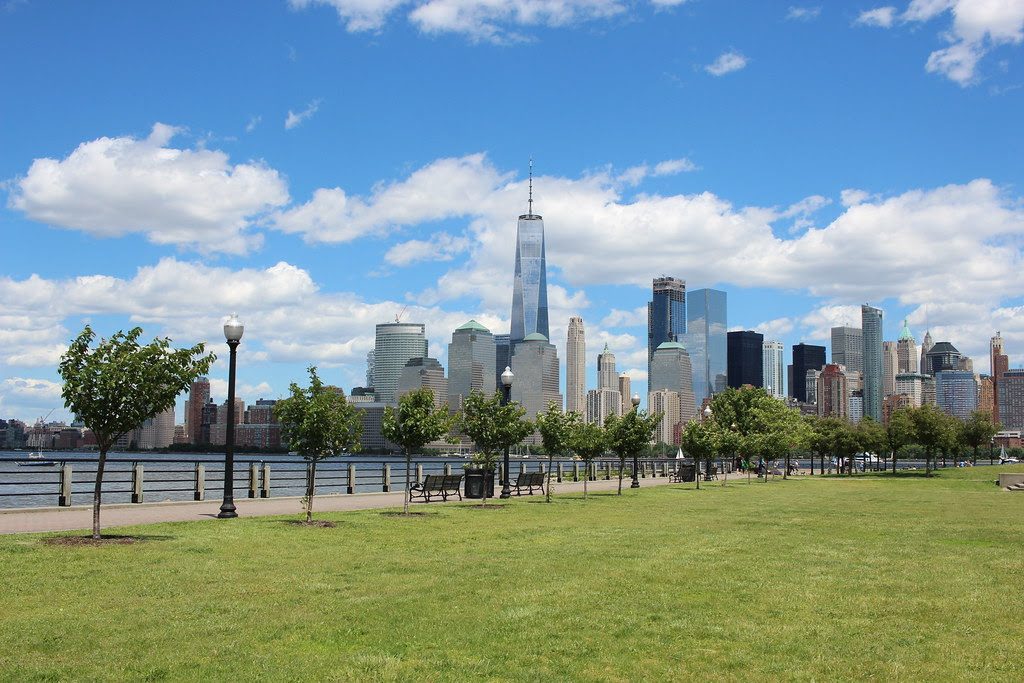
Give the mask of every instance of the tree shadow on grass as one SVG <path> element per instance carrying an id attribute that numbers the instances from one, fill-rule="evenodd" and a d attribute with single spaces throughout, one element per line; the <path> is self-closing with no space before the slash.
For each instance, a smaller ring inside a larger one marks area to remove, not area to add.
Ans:
<path id="1" fill-rule="evenodd" d="M 327 520 L 314 520 L 310 521 L 302 520 L 284 520 L 284 524 L 292 526 L 296 526 L 308 528 L 336 528 L 337 524 L 335 522 Z"/>
<path id="2" fill-rule="evenodd" d="M 136 535 L 102 534 L 100 539 L 95 539 L 90 535 L 58 536 L 41 539 L 42 544 L 50 546 L 71 547 L 104 547 L 120 545 L 128 545 L 146 542 L 175 540 L 176 536 L 147 534 Z"/>
<path id="3" fill-rule="evenodd" d="M 406 517 L 436 517 L 440 514 L 436 511 L 427 511 L 421 510 L 411 511 L 408 513 L 401 511 L 387 510 L 379 513 L 380 516 L 387 517 L 405 518 Z"/>

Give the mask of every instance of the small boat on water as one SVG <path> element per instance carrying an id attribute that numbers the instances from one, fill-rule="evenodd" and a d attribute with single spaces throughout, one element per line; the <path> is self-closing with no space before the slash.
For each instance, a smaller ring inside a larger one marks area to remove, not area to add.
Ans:
<path id="1" fill-rule="evenodd" d="M 58 465 L 56 461 L 51 460 L 44 458 L 42 452 L 34 452 L 29 454 L 27 461 L 18 461 L 17 466 L 53 466 Z"/>

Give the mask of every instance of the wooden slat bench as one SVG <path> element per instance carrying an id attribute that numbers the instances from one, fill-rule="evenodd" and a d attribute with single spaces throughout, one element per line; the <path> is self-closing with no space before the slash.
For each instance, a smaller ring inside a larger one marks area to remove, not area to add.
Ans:
<path id="1" fill-rule="evenodd" d="M 460 487 L 463 475 L 426 475 L 423 482 L 417 482 L 410 487 L 410 499 L 421 497 L 427 502 L 431 502 L 432 496 L 439 496 L 446 502 L 448 495 L 458 495 L 459 500 L 462 500 Z"/>
<path id="2" fill-rule="evenodd" d="M 529 495 L 533 495 L 533 489 L 538 488 L 543 495 L 544 487 L 545 474 L 541 472 L 520 472 L 514 485 L 517 496 L 522 495 L 522 489 L 525 488 Z"/>

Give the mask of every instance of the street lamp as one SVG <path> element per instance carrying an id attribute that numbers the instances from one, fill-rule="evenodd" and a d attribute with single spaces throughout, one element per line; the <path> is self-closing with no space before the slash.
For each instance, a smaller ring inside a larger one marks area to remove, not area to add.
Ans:
<path id="1" fill-rule="evenodd" d="M 630 488 L 639 488 L 640 486 L 638 475 L 638 454 L 635 450 L 633 455 L 632 482 Z M 638 411 L 638 407 L 640 403 L 640 397 L 637 393 L 632 395 L 631 400 L 634 415 L 636 415 Z"/>
<path id="2" fill-rule="evenodd" d="M 223 499 L 218 518 L 237 518 L 236 508 L 233 501 L 233 456 L 234 442 L 236 351 L 244 331 L 244 326 L 235 313 L 231 315 L 222 328 L 230 350 L 229 361 L 228 396 L 227 395 L 228 410 L 226 434 L 224 485 Z"/>
<path id="3" fill-rule="evenodd" d="M 511 388 L 515 376 L 508 365 L 500 376 L 503 390 L 501 405 L 506 407 L 511 399 Z M 509 461 L 509 447 L 506 443 L 504 450 L 502 490 L 500 496 L 501 500 L 510 498 L 511 494 L 509 479 L 510 462 Z"/>
<path id="4" fill-rule="evenodd" d="M 990 466 L 994 464 L 994 437 L 990 437 Z"/>

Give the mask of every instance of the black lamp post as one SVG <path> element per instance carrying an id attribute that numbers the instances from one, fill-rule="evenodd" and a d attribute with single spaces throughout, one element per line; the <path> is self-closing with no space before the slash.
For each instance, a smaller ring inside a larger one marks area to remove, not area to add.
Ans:
<path id="1" fill-rule="evenodd" d="M 502 490 L 500 496 L 501 500 L 510 498 L 511 494 L 509 479 L 510 462 L 509 459 L 509 447 L 507 444 L 504 449 L 503 465 Z M 511 399 L 511 388 L 515 376 L 508 365 L 501 375 L 502 391 L 502 406 L 507 406 Z"/>
<path id="2" fill-rule="evenodd" d="M 233 456 L 234 442 L 236 351 L 244 331 L 244 324 L 233 313 L 223 327 L 224 334 L 230 350 L 229 363 L 228 395 L 227 399 L 228 407 L 226 434 L 224 485 L 223 499 L 218 518 L 233 518 L 238 517 L 233 499 L 234 480 L 233 475 Z"/>
<path id="3" fill-rule="evenodd" d="M 990 465 L 994 465 L 994 437 L 990 437 Z"/>
<path id="4" fill-rule="evenodd" d="M 633 457 L 632 482 L 629 488 L 640 488 L 640 483 L 638 477 L 638 452 L 634 451 Z M 640 397 L 638 394 L 634 394 L 631 398 L 631 403 L 633 407 L 633 413 L 636 414 L 640 403 Z"/>

